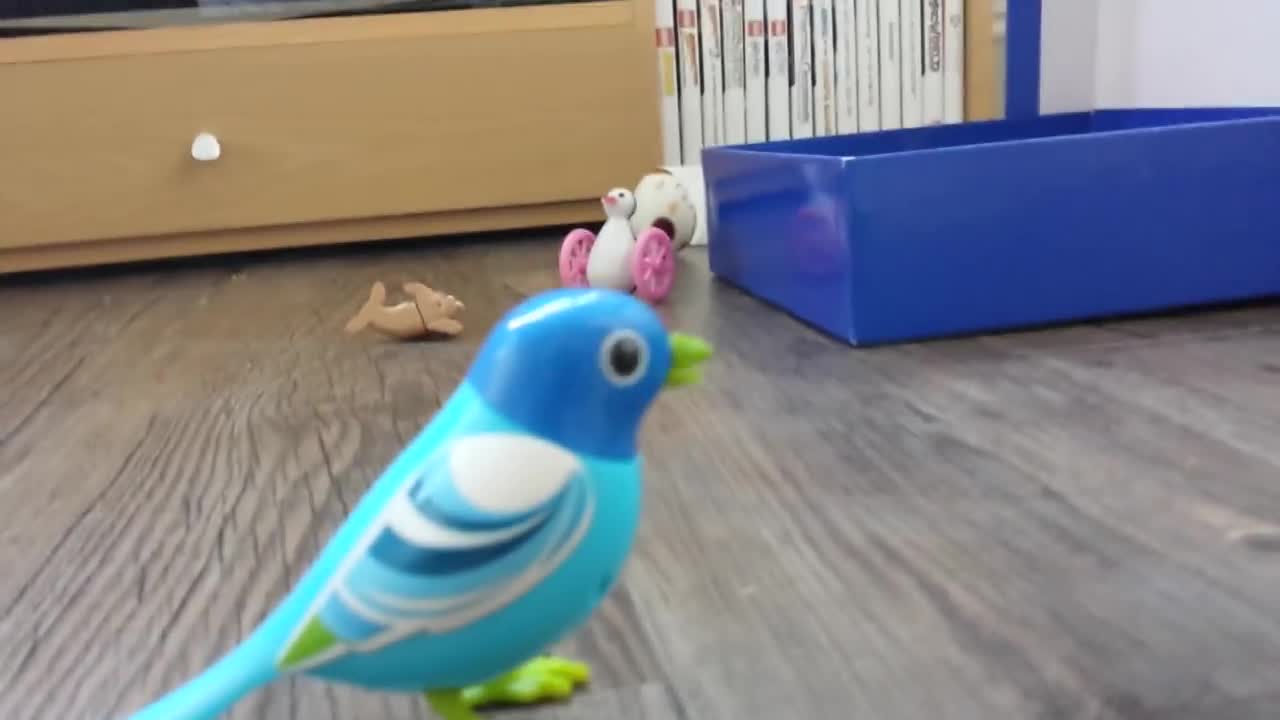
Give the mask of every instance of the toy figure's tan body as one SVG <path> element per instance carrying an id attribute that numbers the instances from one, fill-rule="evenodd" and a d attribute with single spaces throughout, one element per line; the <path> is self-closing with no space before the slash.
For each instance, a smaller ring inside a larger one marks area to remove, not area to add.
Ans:
<path id="1" fill-rule="evenodd" d="M 358 313 L 346 325 L 346 332 L 354 333 L 369 327 L 388 335 L 403 339 L 411 339 L 431 334 L 458 335 L 464 328 L 454 316 L 466 308 L 463 304 L 451 295 L 436 291 L 420 283 L 414 282 L 407 283 L 401 287 L 413 300 L 385 306 L 386 289 L 382 282 L 375 282 L 371 289 L 370 297 Z"/>

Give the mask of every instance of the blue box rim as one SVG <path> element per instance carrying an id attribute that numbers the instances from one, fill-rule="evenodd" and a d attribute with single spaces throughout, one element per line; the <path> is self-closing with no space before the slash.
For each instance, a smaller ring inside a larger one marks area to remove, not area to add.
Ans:
<path id="1" fill-rule="evenodd" d="M 827 144 L 843 136 L 836 135 L 717 146 L 703 149 L 702 153 L 728 153 L 765 156 L 785 155 L 825 159 L 844 163 L 870 160 L 881 157 L 907 157 L 928 153 L 958 152 L 981 147 L 1000 147 L 1015 144 L 1037 144 L 1047 142 L 1088 142 L 1093 138 L 1142 133 L 1163 133 L 1228 123 L 1266 123 L 1280 121 L 1280 108 L 1258 107 L 1203 107 L 1171 112 L 1183 112 L 1189 115 L 1205 115 L 1202 119 L 1165 124 L 1146 124 L 1141 126 L 1108 128 L 1077 133 L 1051 134 L 1037 137 L 979 141 L 934 147 L 926 146 L 885 153 L 851 155 L 805 152 L 804 146 Z M 1071 116 L 1134 115 L 1146 112 L 1169 112 L 1163 108 L 1135 108 L 1122 110 L 1094 110 L 1057 113 L 1012 119 L 1003 118 L 965 123 L 970 126 L 995 125 Z M 930 128 L 903 128 L 898 129 L 856 133 L 861 137 L 926 131 Z M 1256 115 L 1242 116 L 1238 113 L 1256 112 Z"/>

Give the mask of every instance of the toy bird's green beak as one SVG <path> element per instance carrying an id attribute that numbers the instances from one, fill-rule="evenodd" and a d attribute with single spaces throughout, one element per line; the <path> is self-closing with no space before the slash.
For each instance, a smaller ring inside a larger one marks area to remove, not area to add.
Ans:
<path id="1" fill-rule="evenodd" d="M 678 387 L 700 383 L 702 379 L 700 365 L 713 355 L 713 348 L 708 342 L 695 336 L 672 332 L 669 337 L 672 362 L 665 381 L 665 387 Z"/>

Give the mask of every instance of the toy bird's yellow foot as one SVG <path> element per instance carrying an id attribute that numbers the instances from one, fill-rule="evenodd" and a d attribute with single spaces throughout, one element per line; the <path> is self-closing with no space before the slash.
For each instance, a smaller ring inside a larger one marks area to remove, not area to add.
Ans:
<path id="1" fill-rule="evenodd" d="M 515 670 L 487 683 L 453 691 L 433 691 L 426 694 L 429 705 L 444 720 L 481 720 L 473 709 L 482 707 L 500 705 L 523 705 L 566 699 L 572 695 L 576 687 L 589 681 L 590 671 L 587 664 L 551 656 L 543 656 L 530 661 Z"/>
<path id="2" fill-rule="evenodd" d="M 426 693 L 426 699 L 428 704 L 441 720 L 482 720 L 464 700 L 462 691 L 456 690 L 449 691 L 431 691 Z"/>
<path id="3" fill-rule="evenodd" d="M 471 708 L 495 705 L 524 705 L 569 698 L 577 686 L 589 681 L 589 668 L 583 663 L 550 656 L 542 656 L 527 662 L 515 670 L 487 683 L 467 688 L 463 691 L 463 698 Z"/>

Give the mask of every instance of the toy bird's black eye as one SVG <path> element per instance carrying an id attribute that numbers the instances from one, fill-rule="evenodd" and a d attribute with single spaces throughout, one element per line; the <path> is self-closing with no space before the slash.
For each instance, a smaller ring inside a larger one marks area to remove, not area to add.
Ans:
<path id="1" fill-rule="evenodd" d="M 622 338 L 614 344 L 610 351 L 610 364 L 616 375 L 624 377 L 630 376 L 639 365 L 641 352 L 638 344 L 630 338 Z"/>
<path id="2" fill-rule="evenodd" d="M 644 372 L 647 367 L 648 355 L 648 348 L 642 337 L 632 331 L 620 330 L 609 335 L 601 345 L 601 370 L 611 383 L 618 386 L 626 386 L 634 383 L 644 376 Z"/>

